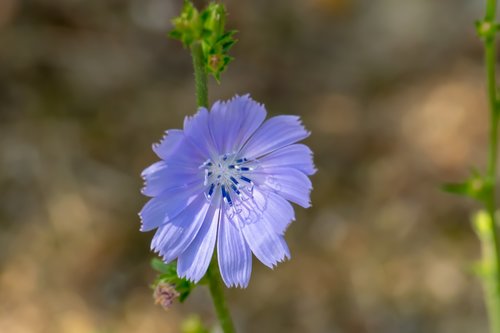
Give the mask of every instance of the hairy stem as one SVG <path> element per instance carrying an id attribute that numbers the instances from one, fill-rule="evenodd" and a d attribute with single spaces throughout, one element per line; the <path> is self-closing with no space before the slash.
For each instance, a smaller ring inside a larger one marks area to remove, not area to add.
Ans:
<path id="1" fill-rule="evenodd" d="M 224 296 L 223 287 L 218 271 L 218 266 L 214 255 L 214 258 L 209 266 L 206 275 L 217 316 L 224 333 L 235 333 L 235 331 L 231 316 L 226 304 Z M 208 80 L 202 47 L 200 42 L 194 42 L 191 46 L 191 53 L 193 61 L 197 102 L 197 107 L 208 107 Z"/>
<path id="2" fill-rule="evenodd" d="M 223 291 L 223 285 L 218 272 L 218 266 L 216 261 L 214 257 L 208 269 L 206 277 L 209 283 L 209 287 L 219 321 L 224 333 L 234 333 L 236 332 L 229 312 L 225 302 Z"/>
<path id="3" fill-rule="evenodd" d="M 197 107 L 208 107 L 208 78 L 207 73 L 205 68 L 205 64 L 202 47 L 200 42 L 194 42 L 191 46 L 191 53 L 193 61 L 197 102 Z"/>

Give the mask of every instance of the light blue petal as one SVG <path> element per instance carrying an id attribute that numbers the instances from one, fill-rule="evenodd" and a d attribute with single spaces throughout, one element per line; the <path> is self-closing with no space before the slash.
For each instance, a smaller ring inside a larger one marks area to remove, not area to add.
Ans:
<path id="1" fill-rule="evenodd" d="M 251 135 L 257 130 L 264 120 L 266 116 L 266 111 L 264 106 L 251 99 L 249 95 L 243 96 L 236 96 L 228 102 L 218 102 L 213 105 L 210 114 L 210 127 L 220 154 L 225 153 L 231 153 L 238 152 Z"/>
<path id="2" fill-rule="evenodd" d="M 194 186 L 191 188 L 182 190 L 172 189 L 167 190 L 160 195 L 149 200 L 142 209 L 139 214 L 142 223 L 140 231 L 148 231 L 158 227 L 172 220 L 191 204 L 201 193 L 201 186 Z"/>
<path id="3" fill-rule="evenodd" d="M 152 147 L 154 152 L 156 153 L 158 157 L 165 160 L 169 158 L 177 152 L 180 145 L 184 137 L 183 130 L 173 129 L 165 132 L 165 135 L 159 143 L 155 143 Z"/>
<path id="4" fill-rule="evenodd" d="M 184 131 L 175 129 L 166 131 L 166 134 L 159 143 L 153 144 L 152 150 L 163 160 L 168 164 L 182 167 L 184 168 L 197 169 L 201 163 L 205 161 L 207 157 L 200 152 L 186 137 Z"/>
<path id="5" fill-rule="evenodd" d="M 219 266 L 223 280 L 227 287 L 238 286 L 244 288 L 248 286 L 251 273 L 252 261 L 251 252 L 239 228 L 223 214 L 219 224 L 218 233 L 217 250 Z"/>
<path id="6" fill-rule="evenodd" d="M 187 139 L 191 142 L 192 146 L 196 148 L 201 154 L 204 158 L 203 162 L 210 157 L 218 156 L 214 142 L 209 126 L 209 115 L 207 109 L 202 107 L 198 111 L 194 116 L 190 117 L 186 117 L 184 121 L 184 132 Z"/>
<path id="7" fill-rule="evenodd" d="M 142 171 L 141 176 L 144 179 L 157 172 L 160 171 L 166 167 L 166 162 L 164 161 L 159 161 L 154 163 Z"/>
<path id="8" fill-rule="evenodd" d="M 217 230 L 220 218 L 220 206 L 215 203 L 216 199 L 214 198 L 212 204 L 206 216 L 202 226 L 196 237 L 186 250 L 186 251 L 179 256 L 177 264 L 177 272 L 180 277 L 184 277 L 196 284 L 205 274 L 212 258 L 217 236 Z"/>
<path id="9" fill-rule="evenodd" d="M 271 173 L 264 172 L 260 170 L 257 170 L 252 173 L 252 179 L 262 190 L 269 189 L 280 195 L 284 198 L 306 208 L 310 207 L 310 193 L 312 189 L 312 184 L 308 177 L 302 172 L 292 168 L 273 168 Z"/>
<path id="10" fill-rule="evenodd" d="M 259 158 L 260 166 L 264 169 L 280 167 L 296 168 L 307 175 L 313 175 L 316 171 L 312 157 L 312 152 L 306 145 L 300 144 L 292 144 L 292 145 L 281 148 L 263 157 Z"/>
<path id="11" fill-rule="evenodd" d="M 176 217 L 174 219 L 160 227 L 155 234 L 152 241 L 151 248 L 163 256 L 163 260 L 167 263 L 173 260 L 185 251 L 195 238 L 202 225 L 210 205 L 210 204 L 203 195 L 199 195 L 193 202 Z"/>
<path id="12" fill-rule="evenodd" d="M 141 192 L 145 195 L 152 197 L 162 194 L 165 191 L 174 188 L 181 190 L 189 187 L 197 183 L 203 184 L 204 176 L 201 170 L 197 167 L 193 167 L 181 166 L 173 164 L 170 164 L 164 161 L 159 161 L 144 170 L 141 175 L 145 181 L 145 185 Z"/>
<path id="13" fill-rule="evenodd" d="M 278 149 L 295 143 L 307 137 L 310 133 L 306 131 L 302 125 L 298 116 L 293 116 L 283 115 L 281 116 L 276 116 L 269 119 L 255 132 L 241 150 L 241 156 L 244 156 L 248 158 L 257 158 L 263 155 L 268 154 Z"/>
<path id="14" fill-rule="evenodd" d="M 220 101 L 216 101 L 212 106 L 209 116 L 209 125 L 210 131 L 214 140 L 214 144 L 217 150 L 218 154 L 229 153 L 225 149 L 225 137 L 226 121 L 226 117 L 228 114 L 227 110 L 227 106 L 228 102 Z"/>
<path id="15" fill-rule="evenodd" d="M 278 234 L 283 235 L 291 222 L 295 220 L 294 210 L 291 204 L 280 195 L 270 191 L 266 191 L 264 196 L 266 199 L 264 207 L 265 207 L 267 213 L 267 217 L 274 231 Z M 254 189 L 254 193 L 259 193 L 259 189 Z"/>
<path id="16" fill-rule="evenodd" d="M 247 201 L 248 208 L 256 211 L 263 210 L 254 221 L 247 221 L 239 220 L 242 232 L 252 252 L 262 263 L 271 268 L 290 257 L 289 249 L 282 235 L 275 231 L 273 226 L 274 220 L 280 218 L 272 215 L 276 214 L 278 215 L 284 213 L 279 210 L 274 209 L 275 207 L 268 203 L 268 197 L 266 197 L 266 192 L 262 192 L 255 190 L 253 200 Z M 238 213 L 234 216 L 238 218 Z"/>

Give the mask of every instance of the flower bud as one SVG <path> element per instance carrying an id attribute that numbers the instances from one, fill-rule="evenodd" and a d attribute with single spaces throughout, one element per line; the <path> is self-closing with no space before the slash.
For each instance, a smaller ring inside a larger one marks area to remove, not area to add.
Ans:
<path id="1" fill-rule="evenodd" d="M 160 304 L 166 311 L 172 306 L 173 302 L 180 294 L 176 290 L 174 286 L 168 283 L 161 282 L 157 284 L 157 285 L 154 291 L 153 296 L 155 300 L 155 304 Z"/>

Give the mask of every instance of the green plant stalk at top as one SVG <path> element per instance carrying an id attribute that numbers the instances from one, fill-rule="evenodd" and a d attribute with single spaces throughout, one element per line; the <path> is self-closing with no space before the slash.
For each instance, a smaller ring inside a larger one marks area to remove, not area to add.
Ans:
<path id="1" fill-rule="evenodd" d="M 219 275 L 217 263 L 214 257 L 209 266 L 205 277 L 208 282 L 209 288 L 211 294 L 218 319 L 224 333 L 234 333 L 236 332 L 228 309 L 225 302 L 222 282 Z M 197 103 L 197 107 L 204 107 L 208 108 L 208 87 L 207 82 L 208 76 L 205 68 L 205 64 L 203 50 L 200 42 L 194 42 L 190 47 L 193 60 L 194 71 Z"/>
<path id="2" fill-rule="evenodd" d="M 495 40 L 496 26 L 495 21 L 497 4 L 495 0 L 486 0 L 486 11 L 484 19 L 480 24 L 479 29 L 483 29 L 483 36 L 485 51 L 485 59 L 487 79 L 487 89 L 490 114 L 489 149 L 486 179 L 490 185 L 485 203 L 491 225 L 492 235 L 492 257 L 483 259 L 491 262 L 491 269 L 489 273 L 483 276 L 486 300 L 490 321 L 490 328 L 492 333 L 500 333 L 500 245 L 496 217 L 496 175 L 497 161 L 498 139 L 499 105 L 497 96 L 496 73 L 496 45 Z"/>

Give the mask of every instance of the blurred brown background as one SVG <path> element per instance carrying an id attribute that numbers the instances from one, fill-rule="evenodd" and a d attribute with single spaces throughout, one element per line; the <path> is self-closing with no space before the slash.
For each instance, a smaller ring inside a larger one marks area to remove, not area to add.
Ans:
<path id="1" fill-rule="evenodd" d="M 231 98 L 234 94 L 250 92 L 255 99 L 266 104 L 269 114 L 299 114 L 313 135 L 305 142 L 312 147 L 319 172 L 313 178 L 312 209 L 296 208 L 297 219 L 286 235 L 294 258 L 272 271 L 256 263 L 248 290 L 231 289 L 227 293 L 239 332 L 398 333 L 454 333 L 487 332 L 487 323 L 481 288 L 470 267 L 479 256 L 479 246 L 468 219 L 477 206 L 469 201 L 439 192 L 441 182 L 461 180 L 472 166 L 484 166 L 487 126 L 481 44 L 475 36 L 473 22 L 483 15 L 483 1 L 457 0 L 326 0 L 248 1 L 226 0 L 230 28 L 239 30 L 237 43 L 231 53 L 237 59 L 223 75 L 220 87 L 211 80 L 211 100 Z M 0 333 L 50 333 L 179 332 L 182 319 L 196 311 L 208 325 L 215 322 L 208 292 L 200 287 L 185 304 L 177 305 L 167 313 L 153 304 L 149 284 L 155 275 L 149 266 L 151 233 L 140 234 L 137 213 L 147 199 L 138 192 L 143 183 L 138 174 L 156 159 L 150 148 L 168 128 L 180 128 L 184 116 L 196 111 L 190 55 L 177 42 L 166 38 L 170 19 L 180 11 L 181 0 L 0 0 Z"/>

